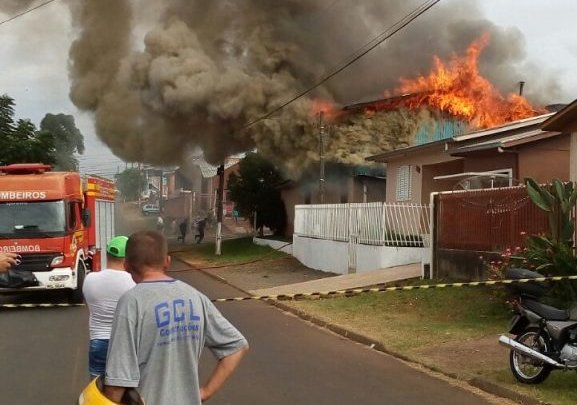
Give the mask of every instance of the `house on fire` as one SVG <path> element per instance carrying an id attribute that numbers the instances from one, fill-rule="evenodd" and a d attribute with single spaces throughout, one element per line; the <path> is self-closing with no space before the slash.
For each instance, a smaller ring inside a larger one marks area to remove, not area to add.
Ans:
<path id="1" fill-rule="evenodd" d="M 444 193 L 435 197 L 433 212 L 436 233 L 433 237 L 431 263 L 435 275 L 444 278 L 460 280 L 484 279 L 486 268 L 480 258 L 497 257 L 507 247 L 522 246 L 524 233 L 538 233 L 547 229 L 546 216 L 531 204 L 525 204 L 527 193 L 521 188 L 499 189 L 504 186 L 514 186 L 527 177 L 532 177 L 542 184 L 556 178 L 564 181 L 577 180 L 577 101 L 560 111 L 514 121 L 495 127 L 461 134 L 448 139 L 410 147 L 373 156 L 368 160 L 385 163 L 389 180 L 387 187 L 387 201 L 429 204 L 432 192 L 470 190 L 465 194 Z M 496 188 L 493 190 L 476 190 L 481 188 Z"/>
<path id="2" fill-rule="evenodd" d="M 458 134 L 449 138 L 387 152 L 369 157 L 368 161 L 385 163 L 388 179 L 386 197 L 388 202 L 401 202 L 428 203 L 432 192 L 480 188 L 487 185 L 472 184 L 471 180 L 480 175 L 495 175 L 493 187 L 511 186 L 527 177 L 532 177 L 541 182 L 547 182 L 556 177 L 565 181 L 569 180 L 569 160 L 570 138 L 565 132 L 541 126 L 544 122 L 552 117 L 553 112 L 535 117 L 523 119 L 492 128 Z"/>
<path id="3" fill-rule="evenodd" d="M 437 210 L 429 208 L 429 199 L 432 192 L 475 189 L 516 185 L 518 181 L 530 176 L 541 182 L 549 181 L 555 177 L 568 181 L 571 139 L 565 131 L 541 127 L 554 113 L 515 120 L 483 130 L 472 131 L 463 122 L 438 114 L 433 121 L 426 121 L 412 133 L 417 133 L 411 145 L 369 157 L 369 161 L 381 164 L 386 173 L 386 194 L 382 205 L 360 207 L 348 212 L 363 217 L 352 225 L 349 219 L 348 229 L 341 223 L 333 225 L 339 213 L 348 207 L 325 207 L 326 215 L 322 208 L 300 206 L 297 211 L 293 250 L 303 262 L 320 255 L 319 249 L 329 249 L 330 253 L 323 260 L 330 262 L 341 251 L 340 262 L 348 258 L 349 271 L 365 271 L 370 268 L 382 268 L 396 255 L 396 266 L 403 260 L 407 263 L 416 263 L 418 258 L 411 249 L 428 249 L 420 260 L 437 273 L 442 267 L 448 277 L 458 278 L 481 277 L 480 265 L 469 257 L 479 258 L 486 252 L 494 252 L 493 243 L 487 244 L 488 248 L 470 245 L 460 248 L 445 247 L 448 254 L 426 254 L 438 250 L 427 225 Z M 481 220 L 489 229 L 488 240 L 500 244 L 503 238 L 490 238 L 495 231 L 504 237 L 519 231 L 513 227 L 504 231 L 501 215 L 512 212 L 511 207 L 496 213 L 487 208 L 479 209 L 475 204 L 474 209 L 478 215 L 469 217 L 455 216 L 449 221 L 437 222 L 436 233 L 442 228 L 462 242 L 478 244 L 479 222 L 476 228 L 462 226 L 464 221 L 476 220 L 486 212 L 492 217 L 490 221 Z M 404 242 L 393 246 L 392 251 L 387 238 L 389 234 L 398 235 Z M 401 218 L 394 222 L 381 223 L 381 217 L 397 215 Z M 371 237 L 380 229 L 387 229 L 385 240 Z M 482 179 L 489 179 L 490 184 L 478 184 Z M 411 217 L 413 211 L 419 212 L 416 218 Z M 476 267 L 470 270 L 462 263 Z M 323 243 L 332 248 L 316 246 Z M 367 254 L 369 250 L 371 258 L 380 260 L 369 260 Z M 448 214 L 452 210 L 438 210 Z M 423 245 L 416 246 L 415 239 Z M 509 196 L 500 200 L 510 201 Z M 370 224 L 381 224 L 376 227 Z"/>
<path id="4" fill-rule="evenodd" d="M 377 121 L 382 120 L 380 114 L 394 113 L 404 109 L 405 113 L 394 117 L 397 126 L 385 128 L 384 133 L 380 133 L 378 124 L 373 126 L 375 138 L 385 138 L 390 149 L 402 148 L 407 145 L 427 145 L 449 139 L 456 135 L 465 133 L 469 127 L 466 122 L 439 112 L 431 113 L 427 120 L 422 120 L 418 113 L 409 112 L 408 104 L 414 99 L 415 94 L 404 94 L 404 95 L 382 99 L 358 102 L 346 106 L 333 114 L 339 117 L 342 125 L 348 125 L 349 118 Z M 322 202 L 327 204 L 375 202 L 386 200 L 386 194 L 390 186 L 387 182 L 387 169 L 379 164 L 350 165 L 328 161 L 326 165 L 324 184 L 325 192 Z M 295 205 L 321 204 L 320 191 L 319 164 L 310 166 L 299 179 L 287 181 L 279 185 L 285 206 L 287 218 L 286 236 L 292 235 L 294 225 Z M 402 120 L 406 119 L 412 122 L 408 125 Z M 415 126 L 412 130 L 407 130 L 411 125 Z"/>

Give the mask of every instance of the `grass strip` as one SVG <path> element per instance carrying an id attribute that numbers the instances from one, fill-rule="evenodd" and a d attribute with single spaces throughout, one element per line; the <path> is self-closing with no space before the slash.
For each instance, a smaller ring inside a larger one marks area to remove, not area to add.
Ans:
<path id="1" fill-rule="evenodd" d="M 508 322 L 512 314 L 505 302 L 506 296 L 503 288 L 487 287 L 419 290 L 368 294 L 323 300 L 288 301 L 284 304 L 298 309 L 316 318 L 365 336 L 380 343 L 389 350 L 401 354 L 405 357 L 452 375 L 458 375 L 464 378 L 479 376 L 499 385 L 551 404 L 567 405 L 577 403 L 577 374 L 573 372 L 554 371 L 544 383 L 536 386 L 529 386 L 517 383 L 510 371 L 505 353 L 498 348 L 497 335 L 507 331 Z M 482 347 L 477 355 L 459 359 L 453 357 L 463 355 L 462 347 L 475 346 L 475 341 L 489 340 L 493 353 L 484 353 Z M 445 349 L 442 354 L 451 360 L 441 365 L 426 353 L 439 353 L 439 347 Z M 498 356 L 495 368 L 485 366 L 479 359 L 493 355 Z"/>
<path id="2" fill-rule="evenodd" d="M 207 243 L 198 245 L 194 245 L 181 252 L 182 255 L 189 255 L 204 262 L 215 265 L 221 265 L 226 264 L 233 265 L 263 259 L 269 260 L 287 257 L 287 254 L 276 250 L 268 246 L 260 246 L 253 243 L 251 236 L 247 238 L 241 238 L 226 240 L 222 241 L 221 250 L 222 255 L 218 256 L 215 253 L 215 243 Z"/>

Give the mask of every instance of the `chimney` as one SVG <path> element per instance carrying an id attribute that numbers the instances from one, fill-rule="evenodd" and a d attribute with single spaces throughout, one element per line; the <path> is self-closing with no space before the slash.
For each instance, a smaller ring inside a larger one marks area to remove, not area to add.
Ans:
<path id="1" fill-rule="evenodd" d="M 525 83 L 525 81 L 520 81 L 519 84 L 519 95 L 521 96 L 523 95 L 523 91 Z"/>

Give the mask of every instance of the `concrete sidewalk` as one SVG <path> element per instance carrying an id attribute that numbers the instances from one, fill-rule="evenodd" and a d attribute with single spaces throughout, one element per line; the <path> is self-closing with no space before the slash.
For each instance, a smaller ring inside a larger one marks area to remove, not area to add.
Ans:
<path id="1" fill-rule="evenodd" d="M 421 277 L 421 263 L 416 263 L 408 265 L 395 267 L 367 272 L 351 274 L 325 278 L 298 283 L 269 288 L 248 291 L 256 296 L 268 295 L 273 295 L 320 292 L 332 291 L 364 287 Z"/>

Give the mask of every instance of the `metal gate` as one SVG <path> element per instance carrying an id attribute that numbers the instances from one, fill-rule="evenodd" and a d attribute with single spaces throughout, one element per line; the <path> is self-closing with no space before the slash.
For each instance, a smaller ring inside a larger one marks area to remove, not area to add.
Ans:
<path id="1" fill-rule="evenodd" d="M 479 261 L 485 252 L 498 254 L 509 248 L 522 247 L 526 234 L 537 234 L 547 232 L 549 228 L 547 214 L 532 203 L 524 186 L 447 192 L 433 194 L 433 240 L 432 247 L 433 271 L 438 276 L 454 276 L 442 266 L 450 266 L 451 260 L 459 263 L 454 266 L 460 266 L 465 274 L 467 267 L 479 266 Z"/>

